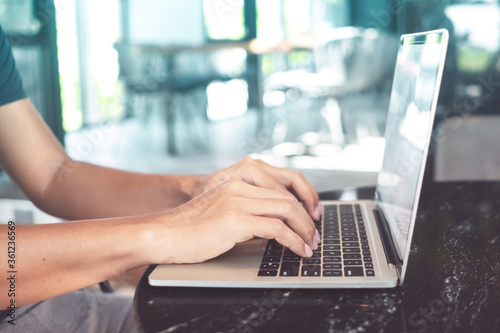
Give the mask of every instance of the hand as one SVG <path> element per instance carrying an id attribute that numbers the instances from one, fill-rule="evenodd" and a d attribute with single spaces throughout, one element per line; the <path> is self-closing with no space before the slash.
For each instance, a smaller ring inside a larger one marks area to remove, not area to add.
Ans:
<path id="1" fill-rule="evenodd" d="M 303 202 L 309 215 L 316 220 L 320 219 L 321 211 L 318 195 L 311 184 L 305 178 L 300 172 L 272 166 L 260 160 L 256 160 L 248 157 L 236 164 L 207 176 L 200 178 L 194 187 L 192 193 L 192 198 L 213 188 L 223 181 L 231 177 L 236 177 L 252 185 L 270 189 L 289 192 L 296 196 L 299 201 Z"/>
<path id="2" fill-rule="evenodd" d="M 201 262 L 215 257 L 231 249 L 235 244 L 249 240 L 255 237 L 274 239 L 297 254 L 306 257 L 312 256 L 312 250 L 318 247 L 319 235 L 314 225 L 301 203 L 290 192 L 280 190 L 263 188 L 249 184 L 236 177 L 227 177 L 216 186 L 183 205 L 175 208 L 160 216 L 160 226 L 157 241 L 153 242 L 158 248 L 152 252 L 159 256 L 155 261 L 161 263 L 192 263 Z"/>

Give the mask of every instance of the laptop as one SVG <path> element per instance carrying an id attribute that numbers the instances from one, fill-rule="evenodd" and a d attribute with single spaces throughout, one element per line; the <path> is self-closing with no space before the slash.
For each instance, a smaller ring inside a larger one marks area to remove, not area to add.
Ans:
<path id="1" fill-rule="evenodd" d="M 400 42 L 387 118 L 385 138 L 386 142 L 383 165 L 378 177 L 374 200 L 348 201 L 322 201 L 323 211 L 321 219 L 315 223 L 321 235 L 321 244 L 311 258 L 302 258 L 273 240 L 255 239 L 239 244 L 224 254 L 203 263 L 158 265 L 149 276 L 149 282 L 152 286 L 252 288 L 391 288 L 402 284 L 405 276 L 416 215 L 435 114 L 448 43 L 448 32 L 443 29 L 421 33 L 402 35 Z"/>

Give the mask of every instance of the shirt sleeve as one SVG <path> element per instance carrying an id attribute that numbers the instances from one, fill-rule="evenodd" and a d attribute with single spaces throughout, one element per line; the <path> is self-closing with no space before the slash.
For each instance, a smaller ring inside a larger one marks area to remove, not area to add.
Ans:
<path id="1" fill-rule="evenodd" d="M 12 55 L 12 51 L 11 46 L 6 37 L 0 25 L 0 106 L 7 104 L 26 97 L 26 94 L 23 88 L 22 81 L 16 68 L 14 59 Z"/>

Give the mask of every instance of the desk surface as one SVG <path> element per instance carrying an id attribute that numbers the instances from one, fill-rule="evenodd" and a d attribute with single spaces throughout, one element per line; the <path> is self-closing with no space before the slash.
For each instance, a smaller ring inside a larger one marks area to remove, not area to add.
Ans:
<path id="1" fill-rule="evenodd" d="M 148 270 L 142 278 L 135 295 L 135 309 L 137 318 L 145 332 L 345 332 L 349 331 L 412 332 L 500 332 L 500 202 L 500 183 L 483 182 L 479 183 L 434 183 L 424 185 L 406 278 L 403 286 L 394 289 L 374 290 L 300 290 L 278 289 L 265 290 L 170 288 L 150 287 L 147 281 Z M 373 189 L 366 189 L 357 192 L 360 199 L 373 197 Z M 340 196 L 338 192 L 323 194 L 323 199 L 334 199 Z"/>
<path id="2" fill-rule="evenodd" d="M 168 46 L 139 44 L 132 44 L 144 52 L 155 52 L 169 54 L 173 54 L 181 52 L 208 52 L 219 51 L 229 49 L 241 48 L 252 54 L 281 53 L 289 53 L 293 51 L 310 51 L 314 46 L 314 38 L 310 36 L 301 40 L 293 41 L 283 40 L 271 43 L 258 39 L 254 39 L 246 41 L 239 41 L 217 42 L 206 43 L 199 45 L 172 45 Z"/>

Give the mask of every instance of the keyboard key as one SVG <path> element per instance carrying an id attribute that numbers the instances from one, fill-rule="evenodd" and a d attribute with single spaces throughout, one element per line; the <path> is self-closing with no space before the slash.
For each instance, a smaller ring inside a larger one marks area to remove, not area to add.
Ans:
<path id="1" fill-rule="evenodd" d="M 308 264 L 316 265 L 321 264 L 321 259 L 315 259 L 307 258 L 303 258 L 303 262 L 302 260 L 303 265 L 310 265 Z"/>
<path id="2" fill-rule="evenodd" d="M 361 255 L 359 254 L 344 254 L 343 257 L 343 259 L 361 259 Z"/>
<path id="3" fill-rule="evenodd" d="M 364 244 L 368 244 L 368 240 L 365 238 L 363 239 L 360 240 L 360 241 L 362 245 Z"/>
<path id="4" fill-rule="evenodd" d="M 325 257 L 331 257 L 340 256 L 341 254 L 341 252 L 339 251 L 324 251 L 324 253 L 323 253 Z"/>
<path id="5" fill-rule="evenodd" d="M 343 248 L 343 253 L 360 253 L 360 249 L 358 248 Z"/>
<path id="6" fill-rule="evenodd" d="M 365 250 L 361 252 L 363 253 L 362 254 L 365 256 L 371 256 L 371 252 L 369 250 Z"/>
<path id="7" fill-rule="evenodd" d="M 340 240 L 336 239 L 337 240 L 324 240 L 323 242 L 325 245 L 340 244 Z"/>
<path id="8" fill-rule="evenodd" d="M 344 260 L 344 266 L 351 266 L 358 265 L 362 265 L 362 261 L 360 260 Z"/>
<path id="9" fill-rule="evenodd" d="M 359 242 L 343 242 L 342 245 L 342 247 L 359 247 Z"/>
<path id="10" fill-rule="evenodd" d="M 300 262 L 283 262 L 281 265 L 280 276 L 298 276 L 299 274 Z"/>
<path id="11" fill-rule="evenodd" d="M 301 257 L 296 255 L 294 256 L 285 256 L 283 257 L 283 261 L 300 261 L 301 259 Z"/>
<path id="12" fill-rule="evenodd" d="M 325 257 L 324 259 L 323 257 L 323 262 L 326 263 L 340 263 L 341 261 L 341 257 Z"/>
<path id="13" fill-rule="evenodd" d="M 344 242 L 357 242 L 358 240 L 358 238 L 356 237 L 344 237 L 343 235 L 342 240 Z"/>
<path id="14" fill-rule="evenodd" d="M 370 276 L 371 277 L 375 276 L 375 274 L 374 270 L 366 270 L 366 276 Z"/>
<path id="15" fill-rule="evenodd" d="M 372 262 L 372 258 L 370 257 L 363 257 L 363 261 L 366 262 Z"/>
<path id="16" fill-rule="evenodd" d="M 270 240 L 267 245 L 266 250 L 282 250 L 283 248 L 283 246 L 274 240 Z"/>
<path id="17" fill-rule="evenodd" d="M 317 253 L 313 252 L 312 258 L 321 258 L 321 253 L 319 252 L 315 252 Z"/>
<path id="18" fill-rule="evenodd" d="M 317 265 L 303 265 L 302 268 L 301 276 L 320 276 L 321 270 L 321 266 Z"/>
<path id="19" fill-rule="evenodd" d="M 281 256 L 282 251 L 280 250 L 267 250 L 264 252 L 264 256 Z"/>
<path id="20" fill-rule="evenodd" d="M 324 251 L 332 251 L 339 250 L 341 249 L 340 245 L 324 245 L 323 248 Z"/>
<path id="21" fill-rule="evenodd" d="M 279 263 L 263 263 L 260 266 L 260 268 L 261 270 L 274 269 L 272 270 L 277 269 L 275 270 L 279 269 Z"/>
<path id="22" fill-rule="evenodd" d="M 323 276 L 327 277 L 341 277 L 342 275 L 342 271 L 340 270 L 324 270 L 323 272 Z"/>
<path id="23" fill-rule="evenodd" d="M 363 268 L 361 267 L 345 267 L 344 270 L 344 276 L 348 277 L 363 276 L 364 276 Z"/>
<path id="24" fill-rule="evenodd" d="M 326 240 L 331 239 L 339 239 L 340 237 L 340 235 L 324 235 L 323 238 L 324 239 Z"/>
<path id="25" fill-rule="evenodd" d="M 323 230 L 325 231 L 330 230 L 338 231 L 339 229 L 339 227 L 337 225 L 333 224 L 327 224 L 325 225 Z"/>
<path id="26" fill-rule="evenodd" d="M 365 263 L 365 268 L 368 269 L 373 269 L 373 264 L 371 263 Z"/>
<path id="27" fill-rule="evenodd" d="M 342 265 L 340 264 L 323 264 L 323 270 L 342 269 Z"/>
<path id="28" fill-rule="evenodd" d="M 277 276 L 278 271 L 276 270 L 259 270 L 258 275 L 259 276 Z"/>
<path id="29" fill-rule="evenodd" d="M 281 257 L 279 256 L 264 256 L 262 260 L 262 262 L 280 262 Z"/>
<path id="30" fill-rule="evenodd" d="M 345 232 L 344 231 L 343 236 L 352 237 L 356 237 L 357 235 L 357 233 L 355 232 Z"/>
<path id="31" fill-rule="evenodd" d="M 369 245 L 365 244 L 361 246 L 363 250 L 369 250 Z"/>

